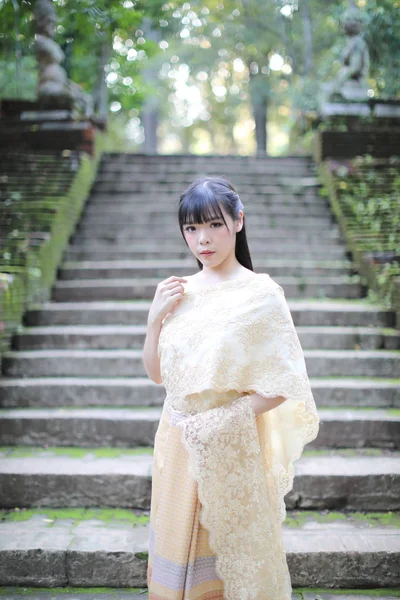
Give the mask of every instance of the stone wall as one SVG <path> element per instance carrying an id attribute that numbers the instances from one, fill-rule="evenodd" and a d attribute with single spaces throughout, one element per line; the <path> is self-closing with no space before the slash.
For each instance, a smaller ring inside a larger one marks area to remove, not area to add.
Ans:
<path id="1" fill-rule="evenodd" d="M 49 298 L 51 288 L 57 276 L 57 270 L 71 234 L 74 230 L 95 177 L 102 146 L 102 134 L 97 134 L 94 146 L 93 156 L 81 150 L 75 151 L 44 152 L 29 150 L 14 152 L 0 150 L 1 159 L 0 186 L 1 239 L 0 244 L 0 356 L 9 346 L 11 337 L 21 323 L 25 310 L 36 302 L 42 302 Z"/>

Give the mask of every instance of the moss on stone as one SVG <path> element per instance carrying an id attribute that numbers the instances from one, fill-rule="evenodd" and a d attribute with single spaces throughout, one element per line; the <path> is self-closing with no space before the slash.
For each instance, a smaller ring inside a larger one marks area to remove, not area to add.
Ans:
<path id="1" fill-rule="evenodd" d="M 105 595 L 113 597 L 118 600 L 122 594 L 124 596 L 130 594 L 143 594 L 147 593 L 147 588 L 75 588 L 71 587 L 59 588 L 32 588 L 22 587 L 15 588 L 5 587 L 0 589 L 0 597 L 6 597 L 11 599 L 14 596 L 29 596 L 35 594 L 48 592 L 55 597 L 59 595 L 70 594 L 79 594 L 97 598 Z M 293 600 L 302 600 L 307 595 L 323 600 L 325 595 L 337 596 L 343 598 L 352 595 L 357 595 L 368 598 L 378 598 L 386 596 L 390 596 L 394 598 L 400 598 L 400 589 L 387 589 L 383 588 L 377 589 L 332 589 L 308 588 L 298 588 L 293 590 Z"/>
<path id="2" fill-rule="evenodd" d="M 293 528 L 303 527 L 306 523 L 315 521 L 322 524 L 326 524 L 341 521 L 356 525 L 374 527 L 383 527 L 400 528 L 400 512 L 348 512 L 350 513 L 331 511 L 288 511 L 284 524 L 286 527 Z"/>
<path id="3" fill-rule="evenodd" d="M 330 456 L 334 455 L 337 456 L 341 456 L 349 458 L 353 457 L 368 456 L 374 457 L 387 456 L 389 450 L 380 448 L 355 448 L 321 449 L 308 449 L 304 450 L 303 455 L 305 457 L 317 457 Z M 392 454 L 392 451 L 389 452 Z"/>
<path id="4" fill-rule="evenodd" d="M 53 596 L 64 594 L 86 594 L 90 597 L 91 596 L 108 595 L 115 594 L 116 600 L 118 600 L 120 592 L 127 594 L 130 593 L 134 593 L 138 594 L 143 592 L 143 588 L 123 588 L 119 589 L 115 588 L 76 588 L 72 587 L 58 588 L 25 588 L 27 587 L 19 588 L 10 588 L 0 588 L 0 597 L 4 596 L 11 599 L 14 594 L 19 596 L 24 595 L 28 596 L 34 594 L 46 592 L 50 592 Z"/>
<path id="5" fill-rule="evenodd" d="M 20 226 L 21 233 L 28 239 L 30 222 L 34 216 L 37 230 L 49 233 L 49 237 L 38 246 L 30 244 L 19 265 L 9 262 L 2 268 L 6 286 L 0 294 L 0 309 L 3 325 L 0 329 L 0 354 L 9 349 L 12 336 L 22 322 L 25 310 L 34 303 L 45 301 L 50 298 L 52 287 L 57 277 L 57 271 L 70 237 L 79 219 L 96 174 L 104 143 L 104 135 L 97 131 L 94 158 L 81 152 L 79 168 L 74 175 L 69 167 L 65 183 L 59 184 L 64 175 L 57 176 L 58 171 L 65 173 L 64 165 L 68 159 L 57 154 L 52 155 L 53 179 L 46 180 L 43 189 L 36 189 L 34 176 L 29 175 L 26 182 L 29 187 L 28 196 L 22 179 L 19 191 L 9 188 L 9 195 L 17 194 L 19 202 L 23 191 L 30 207 L 29 211 L 23 211 Z M 31 152 L 37 161 L 48 162 L 44 154 Z M 7 278 L 7 273 L 13 273 L 12 281 Z M 40 203 L 32 209 L 32 200 Z M 65 191 L 65 184 L 71 183 Z M 48 213 L 50 208 L 51 219 Z"/>
<path id="6" fill-rule="evenodd" d="M 101 448 L 97 447 L 95 448 L 59 447 L 50 447 L 46 448 L 42 447 L 4 446 L 0 448 L 0 454 L 3 454 L 10 458 L 46 457 L 61 456 L 80 459 L 92 455 L 96 458 L 117 458 L 125 456 L 153 455 L 154 447 L 120 448 L 107 447 Z"/>
<path id="7" fill-rule="evenodd" d="M 54 509 L 48 508 L 26 509 L 4 509 L 0 511 L 0 520 L 6 522 L 18 522 L 27 521 L 36 516 L 41 515 L 50 528 L 56 520 L 70 520 L 74 521 L 74 525 L 84 521 L 93 520 L 98 520 L 105 523 L 118 522 L 122 522 L 130 524 L 134 526 L 145 525 L 149 522 L 149 515 L 148 511 L 137 511 L 126 509 L 88 508 L 64 508 Z"/>
<path id="8" fill-rule="evenodd" d="M 344 598 L 350 595 L 358 595 L 367 597 L 376 598 L 387 596 L 392 596 L 396 598 L 400 597 L 400 589 L 386 589 L 382 588 L 378 589 L 332 589 L 306 588 L 293 589 L 293 595 L 301 600 L 306 594 L 318 596 L 323 600 L 323 595 L 334 595 L 341 596 Z"/>
<path id="9" fill-rule="evenodd" d="M 74 526 L 81 522 L 92 520 L 99 520 L 106 524 L 119 523 L 124 523 L 136 526 L 146 525 L 149 521 L 149 511 L 141 511 L 126 509 L 92 508 L 67 508 L 7 509 L 0 510 L 0 520 L 5 522 L 16 521 L 20 522 L 29 520 L 40 515 L 50 528 L 58 520 L 72 520 Z M 331 511 L 288 511 L 284 527 L 293 528 L 303 527 L 306 523 L 314 521 L 322 524 L 326 524 L 341 521 L 351 523 L 355 525 L 374 526 L 400 528 L 400 512 L 352 512 L 348 513 Z"/>

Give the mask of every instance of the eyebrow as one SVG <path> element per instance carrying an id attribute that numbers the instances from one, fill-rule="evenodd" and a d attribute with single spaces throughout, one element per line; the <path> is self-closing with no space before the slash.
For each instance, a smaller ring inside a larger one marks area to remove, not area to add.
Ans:
<path id="1" fill-rule="evenodd" d="M 203 224 L 218 220 L 224 221 L 223 220 L 223 218 L 218 216 L 216 216 L 206 221 L 204 222 L 206 223 L 200 223 L 188 222 L 184 223 L 184 226 L 188 225 L 199 224 Z"/>

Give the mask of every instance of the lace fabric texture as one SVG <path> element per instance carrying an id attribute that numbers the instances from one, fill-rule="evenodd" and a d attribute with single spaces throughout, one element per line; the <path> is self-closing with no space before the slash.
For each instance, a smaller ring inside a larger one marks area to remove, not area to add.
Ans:
<path id="1" fill-rule="evenodd" d="M 217 556 L 217 568 L 229 600 L 291 600 L 291 587 L 282 538 L 281 524 L 286 514 L 284 497 L 292 487 L 294 474 L 293 464 L 300 456 L 305 444 L 315 438 L 318 432 L 319 422 L 302 350 L 282 288 L 268 274 L 257 274 L 250 280 L 234 280 L 194 293 L 188 292 L 175 311 L 164 319 L 159 340 L 159 353 L 162 378 L 167 394 L 165 405 L 171 418 L 182 430 L 183 441 L 188 451 L 191 477 L 197 482 L 199 498 L 202 505 L 201 522 L 209 530 L 210 544 Z M 265 397 L 285 396 L 286 401 L 278 407 L 256 417 L 247 394 L 256 392 Z"/>

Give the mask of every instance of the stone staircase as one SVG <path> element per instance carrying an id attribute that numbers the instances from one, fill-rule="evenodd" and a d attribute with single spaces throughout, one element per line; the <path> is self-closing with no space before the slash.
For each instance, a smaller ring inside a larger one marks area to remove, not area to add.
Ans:
<path id="1" fill-rule="evenodd" d="M 165 390 L 147 378 L 142 361 L 146 319 L 157 283 L 172 274 L 181 275 L 196 273 L 197 265 L 181 238 L 176 216 L 179 194 L 199 174 L 222 174 L 234 181 L 244 203 L 249 244 L 255 272 L 268 272 L 284 289 L 304 352 L 308 371 L 322 421 L 320 434 L 297 463 L 294 489 L 286 498 L 289 511 L 283 532 L 294 587 L 314 589 L 304 592 L 303 598 L 364 598 L 363 593 L 343 590 L 360 588 L 381 589 L 373 596 L 382 599 L 399 597 L 400 575 L 400 332 L 394 329 L 394 313 L 369 301 L 349 258 L 339 231 L 325 199 L 318 196 L 318 186 L 309 158 L 283 158 L 110 155 L 104 155 L 97 178 L 78 227 L 69 243 L 51 301 L 31 309 L 25 316 L 24 327 L 14 336 L 12 349 L 3 357 L 0 384 L 0 505 L 3 509 L 0 535 L 0 594 L 14 599 L 24 596 L 18 587 L 132 588 L 115 594 L 105 590 L 96 592 L 96 598 L 144 598 L 137 588 L 146 586 L 147 524 L 150 503 L 152 448 Z M 32 592 L 31 598 L 59 598 L 55 592 Z M 87 597 L 83 591 L 60 595 L 63 599 Z M 342 588 L 342 594 L 333 596 L 319 588 Z"/>

